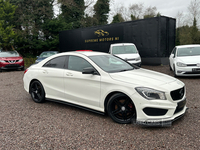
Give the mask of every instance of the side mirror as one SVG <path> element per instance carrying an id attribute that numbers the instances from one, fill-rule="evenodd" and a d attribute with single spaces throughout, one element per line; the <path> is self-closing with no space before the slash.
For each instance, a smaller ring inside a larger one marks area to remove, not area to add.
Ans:
<path id="1" fill-rule="evenodd" d="M 82 74 L 86 74 L 99 75 L 99 73 L 92 67 L 86 67 L 88 68 L 84 68 L 82 72 Z"/>

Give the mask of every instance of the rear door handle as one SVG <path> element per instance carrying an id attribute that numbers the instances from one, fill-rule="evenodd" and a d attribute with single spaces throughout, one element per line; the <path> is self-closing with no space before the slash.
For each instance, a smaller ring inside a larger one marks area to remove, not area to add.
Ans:
<path id="1" fill-rule="evenodd" d="M 68 73 L 67 71 L 66 76 L 73 76 L 73 74 L 69 72 Z"/>

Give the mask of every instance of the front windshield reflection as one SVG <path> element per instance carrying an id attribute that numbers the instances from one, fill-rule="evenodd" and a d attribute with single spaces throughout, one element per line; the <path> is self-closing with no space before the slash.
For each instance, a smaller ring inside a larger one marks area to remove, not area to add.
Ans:
<path id="1" fill-rule="evenodd" d="M 120 72 L 125 71 L 132 70 L 135 68 L 130 64 L 121 59 L 111 55 L 97 55 L 95 56 L 90 56 L 89 58 L 95 63 L 103 70 L 109 73 Z"/>

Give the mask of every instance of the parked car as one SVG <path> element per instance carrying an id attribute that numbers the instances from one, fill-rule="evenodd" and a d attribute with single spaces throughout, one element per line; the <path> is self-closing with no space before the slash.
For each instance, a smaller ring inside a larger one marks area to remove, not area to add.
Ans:
<path id="1" fill-rule="evenodd" d="M 0 71 L 5 70 L 16 70 L 21 69 L 19 70 L 24 70 L 24 61 L 22 56 L 16 51 L 3 51 L 1 52 L 0 53 Z"/>
<path id="2" fill-rule="evenodd" d="M 136 44 L 130 43 L 118 43 L 116 44 L 111 44 L 110 46 L 109 53 L 113 55 L 117 56 L 123 59 L 131 64 L 136 65 L 140 67 L 141 67 L 141 58 L 135 45 Z"/>
<path id="3" fill-rule="evenodd" d="M 173 70 L 174 74 L 174 76 L 200 76 L 200 45 L 180 45 L 182 46 L 177 46 L 173 49 L 169 58 L 170 66 L 170 70 Z"/>
<path id="4" fill-rule="evenodd" d="M 36 63 L 37 63 L 43 60 L 48 57 L 58 53 L 58 51 L 46 51 L 42 52 L 38 57 L 37 55 L 37 58 L 35 62 Z"/>
<path id="5" fill-rule="evenodd" d="M 37 64 L 33 65 L 25 71 L 23 79 L 25 89 L 36 103 L 40 103 L 46 100 L 51 100 L 64 103 L 75 106 L 102 113 L 107 113 L 115 122 L 124 124 L 135 121 L 139 124 L 152 125 L 165 125 L 170 123 L 181 116 L 186 112 L 186 89 L 184 83 L 173 77 L 160 73 L 136 67 L 136 68 L 122 59 L 106 53 L 83 51 L 77 51 L 75 52 L 66 52 L 57 54 L 49 57 Z"/>

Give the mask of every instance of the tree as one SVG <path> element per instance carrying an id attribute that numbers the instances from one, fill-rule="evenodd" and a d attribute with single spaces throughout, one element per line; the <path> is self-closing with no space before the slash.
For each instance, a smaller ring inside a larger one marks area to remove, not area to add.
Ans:
<path id="1" fill-rule="evenodd" d="M 43 51 L 48 50 L 49 50 L 49 48 L 46 43 L 53 40 L 51 39 L 55 37 L 56 36 L 52 36 L 51 29 L 47 29 L 46 27 L 49 23 L 54 17 L 53 4 L 55 0 L 11 0 L 10 2 L 15 5 L 18 6 L 14 17 L 13 24 L 15 24 L 15 28 L 14 29 L 17 34 L 17 38 L 15 38 L 15 47 L 22 55 L 28 53 L 30 53 L 34 55 L 37 55 Z M 54 48 L 55 46 L 50 45 Z M 57 31 L 57 35 L 58 37 L 58 33 Z"/>
<path id="2" fill-rule="evenodd" d="M 66 23 L 70 23 L 72 25 L 73 29 L 79 28 L 82 27 L 82 22 L 84 18 L 84 12 L 85 8 L 84 4 L 84 0 L 59 0 L 59 1 L 61 4 L 61 8 L 62 12 L 61 15 L 63 19 L 64 19 Z"/>
<path id="3" fill-rule="evenodd" d="M 156 7 L 152 7 L 150 6 L 146 8 L 144 15 L 144 19 L 149 18 L 155 17 L 157 13 L 156 14 L 157 8 Z"/>
<path id="4" fill-rule="evenodd" d="M 14 47 L 13 46 L 14 42 L 15 34 L 14 29 L 13 31 L 14 25 L 12 23 L 12 22 L 16 8 L 16 6 L 11 4 L 9 1 L 10 0 L 0 0 L 0 47 L 1 47 L 6 50 L 9 50 Z"/>
<path id="5" fill-rule="evenodd" d="M 130 11 L 132 18 L 131 16 L 131 20 L 136 20 L 142 18 L 142 17 L 144 6 L 141 2 L 140 4 L 134 4 L 130 5 L 129 9 L 129 13 Z"/>
<path id="6" fill-rule="evenodd" d="M 103 25 L 107 24 L 108 14 L 110 10 L 109 5 L 109 0 L 97 0 L 96 4 L 94 6 L 94 14 L 95 12 L 94 16 L 96 19 L 97 21 L 98 19 L 98 24 L 96 25 Z"/>
<path id="7" fill-rule="evenodd" d="M 189 5 L 188 8 L 189 11 L 192 17 L 192 18 L 196 18 L 196 20 L 199 16 L 200 12 L 200 4 L 199 0 L 192 0 Z"/>
<path id="8" fill-rule="evenodd" d="M 125 22 L 124 21 L 124 20 L 121 14 L 116 14 L 113 18 L 112 24 L 113 23 Z"/>
<path id="9" fill-rule="evenodd" d="M 191 33 L 192 43 L 195 44 L 199 44 L 200 40 L 200 39 L 197 26 L 197 22 L 196 18 L 194 18 L 193 25 L 191 28 L 191 32 L 189 33 Z"/>

